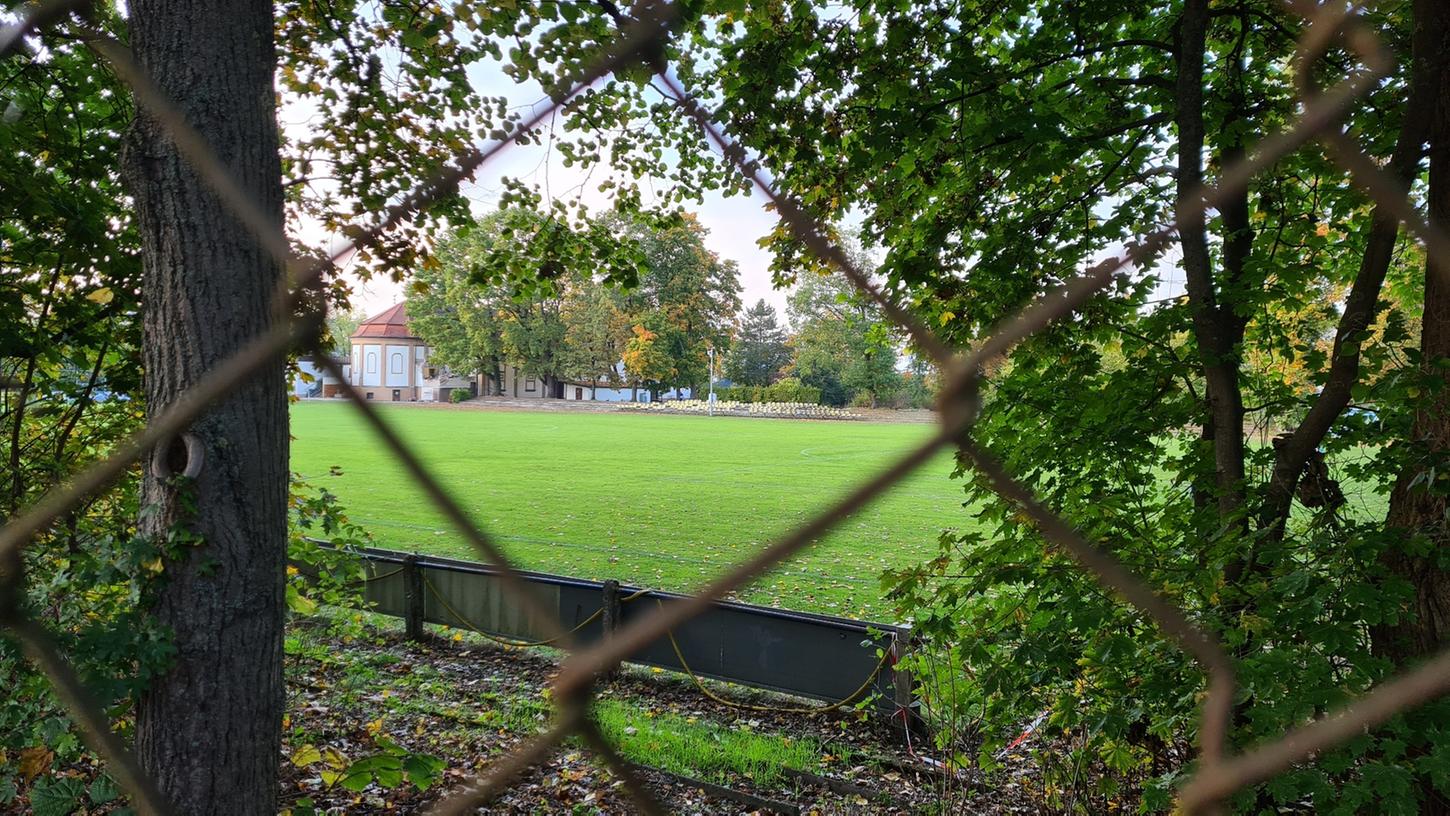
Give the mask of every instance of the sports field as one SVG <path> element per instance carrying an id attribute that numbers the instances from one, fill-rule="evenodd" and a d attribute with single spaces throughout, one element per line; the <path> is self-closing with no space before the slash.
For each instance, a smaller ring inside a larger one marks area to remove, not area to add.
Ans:
<path id="1" fill-rule="evenodd" d="M 932 432 L 928 425 L 599 413 L 455 410 L 379 405 L 380 411 L 462 504 L 525 568 L 672 590 L 689 590 L 797 525 Z M 948 454 L 943 454 L 883 498 L 849 520 L 805 554 L 767 576 L 738 597 L 754 602 L 856 617 L 886 617 L 877 581 L 884 566 L 909 564 L 935 553 L 941 531 L 971 523 Z M 475 557 L 377 441 L 354 410 L 341 403 L 302 402 L 292 405 L 292 469 L 339 496 L 350 518 L 370 530 L 378 546 L 468 558 Z"/>

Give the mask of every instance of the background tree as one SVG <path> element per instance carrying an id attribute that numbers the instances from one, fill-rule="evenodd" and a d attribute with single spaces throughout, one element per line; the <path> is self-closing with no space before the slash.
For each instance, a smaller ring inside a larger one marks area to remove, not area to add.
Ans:
<path id="1" fill-rule="evenodd" d="M 355 311 L 336 311 L 329 314 L 326 323 L 326 330 L 332 352 L 342 358 L 347 359 L 351 354 L 351 337 L 364 317 Z"/>
<path id="2" fill-rule="evenodd" d="M 602 382 L 615 387 L 620 381 L 619 366 L 631 333 L 629 322 L 620 308 L 618 293 L 588 278 L 577 282 L 566 292 L 562 309 L 562 317 L 565 328 L 564 346 L 560 354 L 560 369 L 563 376 L 588 383 L 598 388 Z"/>
<path id="3" fill-rule="evenodd" d="M 420 265 L 410 286 L 409 313 L 414 330 L 434 349 L 434 359 L 454 372 L 491 374 L 497 380 L 505 363 L 544 381 L 547 394 L 561 376 L 609 376 L 603 368 L 594 367 L 599 355 L 608 353 L 610 343 L 621 350 L 627 329 L 602 281 L 631 282 L 638 278 L 643 256 L 631 238 L 616 236 L 603 220 L 577 229 L 536 212 L 513 207 L 500 209 L 455 231 L 441 242 L 435 255 Z M 571 347 L 568 320 L 571 316 L 595 325 L 576 327 Z"/>
<path id="4" fill-rule="evenodd" d="M 890 326 L 886 324 L 877 306 L 862 298 L 842 276 L 804 272 L 800 276 L 786 308 L 797 331 L 791 342 L 793 355 L 792 372 L 806 385 L 820 389 L 825 404 L 843 405 L 857 400 L 874 408 L 879 399 L 888 398 L 900 388 L 901 378 L 895 367 L 897 357 Z"/>
<path id="5" fill-rule="evenodd" d="M 1047 504 L 1131 566 L 1230 646 L 1243 689 L 1231 738 L 1240 746 L 1276 736 L 1310 711 L 1323 711 L 1442 645 L 1443 585 L 1428 556 L 1443 549 L 1430 472 L 1438 416 L 1417 344 L 1431 345 L 1438 313 L 1426 304 L 1420 339 L 1409 335 L 1415 301 L 1381 297 L 1385 289 L 1414 290 L 1424 271 L 1394 217 L 1362 195 L 1321 149 L 1311 144 L 1267 169 L 1208 213 L 1179 222 L 1178 246 L 1050 329 L 1017 346 L 996 371 L 976 435 Z M 1325 87 L 1355 68 L 1355 58 L 1335 47 L 1311 66 L 1293 64 L 1293 47 L 1306 24 L 1281 6 L 1257 0 L 1228 7 L 1192 0 L 1179 4 L 857 4 L 838 13 L 781 5 L 731 15 L 728 27 L 700 22 L 678 43 L 686 84 L 719 92 L 721 125 L 759 154 L 780 186 L 826 222 L 859 213 L 863 242 L 881 248 L 884 288 L 957 344 L 970 347 L 1029 300 L 1077 274 L 1103 251 L 1170 220 L 1178 202 L 1246 153 L 1257 136 L 1282 130 L 1298 116 L 1294 71 Z M 968 506 L 982 507 L 970 532 L 948 538 L 940 558 L 892 579 L 906 612 L 976 669 L 971 701 L 988 721 L 981 757 L 989 763 L 1000 733 L 1050 703 L 1053 726 L 1083 736 L 1085 751 L 1160 805 L 1193 733 L 1192 700 L 1181 695 L 1203 675 L 1072 566 L 1049 554 L 1012 506 L 969 479 Z M 1346 128 L 1417 201 L 1446 83 L 1444 4 L 1420 2 L 1366 10 L 1364 18 L 1403 58 L 1395 73 L 1348 113 Z M 1314 765 L 1240 798 L 1354 807 L 1381 795 L 1385 775 L 1419 781 L 1395 788 L 1400 808 L 1441 808 L 1446 799 L 1433 749 L 1439 702 L 1366 739 L 1329 751 Z M 811 267 L 784 227 L 771 237 L 781 279 Z M 1364 497 L 1356 508 L 1327 502 L 1321 456 Z M 1278 445 L 1250 445 L 1247 422 L 1286 431 Z M 1292 367 L 1303 389 L 1263 374 Z M 1389 519 L 1381 496 L 1400 483 Z M 703 182 L 695 167 L 683 169 L 683 186 Z"/>
<path id="6" fill-rule="evenodd" d="M 475 256 L 485 251 L 488 233 L 483 229 L 457 231 L 441 242 L 431 262 L 425 262 L 414 272 L 408 295 L 408 315 L 411 329 L 429 344 L 431 363 L 459 374 L 484 374 L 499 378 L 503 350 L 497 302 L 500 294 L 497 288 L 472 283 Z"/>
<path id="7" fill-rule="evenodd" d="M 645 214 L 626 222 L 616 215 L 603 215 L 579 227 L 540 212 L 508 206 L 459 231 L 441 244 L 436 260 L 424 265 L 416 275 L 418 335 L 437 347 L 448 364 L 472 362 L 475 370 L 487 359 L 511 363 L 528 375 L 543 378 L 547 394 L 562 375 L 608 379 L 610 364 L 600 362 L 614 349 L 623 353 L 633 325 L 648 329 L 649 365 L 630 374 L 638 385 L 648 381 L 652 392 L 704 382 L 708 347 L 727 348 L 739 293 L 738 271 L 703 248 L 703 231 L 692 218 Z M 570 342 L 570 317 L 579 319 Z"/>
<path id="8" fill-rule="evenodd" d="M 785 328 L 779 325 L 775 308 L 761 299 L 741 315 L 732 348 L 725 362 L 725 375 L 736 384 L 762 386 L 770 384 L 791 361 Z"/>
<path id="9" fill-rule="evenodd" d="M 902 376 L 896 367 L 897 355 L 891 331 L 885 321 L 866 323 L 863 330 L 850 332 L 848 336 L 847 364 L 842 374 L 842 383 L 854 393 L 853 401 L 873 408 L 878 407 L 878 402 L 892 399 L 902 387 Z M 859 329 L 860 325 L 847 321 L 847 329 Z"/>
<path id="10" fill-rule="evenodd" d="M 625 370 L 634 389 L 642 386 L 650 391 L 652 399 L 657 400 L 663 384 L 674 378 L 676 374 L 673 359 L 658 341 L 658 334 L 642 325 L 636 324 L 631 329 L 631 335 L 626 344 L 623 359 Z"/>
<path id="11" fill-rule="evenodd" d="M 498 314 L 502 354 L 513 363 L 524 376 L 541 378 L 545 396 L 553 396 L 565 362 L 564 358 L 566 329 L 562 315 L 563 298 L 557 293 L 557 281 L 554 287 L 515 294 L 498 302 Z"/>
<path id="12" fill-rule="evenodd" d="M 625 302 L 635 324 L 646 328 L 653 336 L 650 341 L 656 353 L 667 355 L 670 365 L 651 367 L 652 371 L 665 379 L 653 379 L 655 390 L 699 386 L 707 381 L 709 348 L 724 354 L 730 347 L 734 318 L 740 306 L 738 270 L 733 262 L 721 260 L 703 246 L 705 230 L 688 214 L 669 224 L 635 222 L 630 228 L 643 251 L 643 269 L 638 285 L 628 291 Z"/>

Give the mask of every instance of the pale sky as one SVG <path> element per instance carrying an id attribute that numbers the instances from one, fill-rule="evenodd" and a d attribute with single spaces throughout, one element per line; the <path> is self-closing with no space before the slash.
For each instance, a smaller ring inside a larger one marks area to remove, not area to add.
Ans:
<path id="1" fill-rule="evenodd" d="M 747 306 L 762 298 L 776 307 L 783 320 L 786 292 L 773 289 L 769 272 L 770 254 L 757 243 L 775 227 L 776 219 L 764 208 L 765 198 L 756 190 L 749 197 L 737 195 L 727 199 L 717 194 L 706 195 L 704 205 L 688 207 L 708 231 L 705 246 L 723 259 L 735 261 L 739 268 L 742 303 Z M 547 145 L 513 146 L 484 166 L 462 189 L 478 217 L 495 210 L 505 176 L 516 178 L 563 196 L 580 197 L 592 209 L 601 209 L 610 203 L 596 188 L 607 175 L 606 168 L 595 168 L 592 178 L 588 167 L 564 167 L 557 151 L 550 151 Z M 495 64 L 477 64 L 468 71 L 474 88 L 482 96 L 505 96 L 516 108 L 545 104 L 548 99 L 538 84 L 520 85 L 502 73 Z M 382 311 L 404 298 L 404 285 L 380 277 L 365 282 L 344 272 L 354 285 L 353 308 L 367 317 Z M 306 132 L 309 107 L 293 101 L 285 104 L 280 116 L 284 129 L 296 135 Z M 303 239 L 312 244 L 332 244 L 324 233 L 303 228 Z"/>
<path id="2" fill-rule="evenodd" d="M 707 195 L 702 206 L 690 208 L 708 232 L 705 245 L 723 259 L 736 261 L 740 275 L 742 305 L 747 307 L 762 298 L 774 305 L 784 322 L 787 291 L 773 289 L 769 273 L 770 253 L 760 247 L 758 241 L 776 227 L 776 219 L 765 207 L 765 198 L 757 189 L 749 196 L 722 197 L 718 194 Z M 579 197 L 592 209 L 605 208 L 610 202 L 596 188 L 609 174 L 606 168 L 565 167 L 557 153 L 546 145 L 512 146 L 485 166 L 461 189 L 472 203 L 475 215 L 482 216 L 496 208 L 504 176 L 516 178 L 562 196 Z M 526 117 L 528 106 L 546 104 L 547 96 L 535 82 L 522 86 L 501 72 L 497 63 L 474 64 L 469 73 L 474 88 L 483 96 L 503 96 Z M 353 308 L 365 316 L 375 315 L 403 299 L 404 285 L 381 277 L 365 282 L 349 275 L 354 285 Z M 1180 253 L 1175 245 L 1155 268 L 1161 279 L 1155 295 L 1163 298 L 1183 293 L 1182 273 L 1177 269 Z M 310 108 L 293 102 L 285 105 L 280 117 L 288 133 L 304 133 Z M 303 230 L 303 239 L 312 244 L 333 244 L 323 232 Z M 1104 247 L 1092 260 L 1121 252 L 1121 247 Z"/>

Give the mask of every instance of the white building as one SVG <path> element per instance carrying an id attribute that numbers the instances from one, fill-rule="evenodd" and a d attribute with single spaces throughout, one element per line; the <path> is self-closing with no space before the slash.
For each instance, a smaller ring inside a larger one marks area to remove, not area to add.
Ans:
<path id="1" fill-rule="evenodd" d="M 341 382 L 325 371 L 313 355 L 300 356 L 297 362 L 297 374 L 292 378 L 291 387 L 292 393 L 299 398 L 329 397 L 336 396 Z M 344 360 L 334 359 L 341 366 L 344 377 L 349 376 L 350 365 Z"/>
<path id="2" fill-rule="evenodd" d="M 349 369 L 349 381 L 365 398 L 386 401 L 449 401 L 452 391 L 460 389 L 474 395 L 473 382 L 467 377 L 453 375 L 445 369 L 429 365 L 427 345 L 423 340 L 413 335 L 409 327 L 405 303 L 399 303 L 380 314 L 362 321 L 351 337 L 352 354 Z"/>

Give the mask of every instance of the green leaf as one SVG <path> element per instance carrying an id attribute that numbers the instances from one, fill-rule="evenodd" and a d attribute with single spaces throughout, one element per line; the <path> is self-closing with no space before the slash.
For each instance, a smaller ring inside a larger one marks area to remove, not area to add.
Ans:
<path id="1" fill-rule="evenodd" d="M 88 789 L 88 796 L 94 804 L 106 804 L 116 799 L 120 792 L 118 787 L 108 774 L 102 774 L 92 781 Z"/>
<path id="2" fill-rule="evenodd" d="M 42 778 L 35 783 L 30 792 L 31 808 L 34 816 L 68 816 L 77 808 L 80 799 L 85 793 L 85 787 L 81 780 L 73 778 Z"/>
<path id="3" fill-rule="evenodd" d="M 299 614 L 306 615 L 312 615 L 318 610 L 319 604 L 301 593 L 295 585 L 289 583 L 286 589 L 286 601 L 289 609 Z"/>
<path id="4" fill-rule="evenodd" d="M 439 779 L 446 764 L 442 759 L 426 754 L 411 754 L 403 759 L 403 768 L 408 780 L 420 790 L 426 790 L 435 784 Z"/>
<path id="5" fill-rule="evenodd" d="M 360 792 L 366 788 L 373 780 L 373 776 L 372 771 L 366 768 L 358 769 L 356 765 L 349 769 L 341 779 L 341 784 L 344 788 L 356 792 Z"/>

